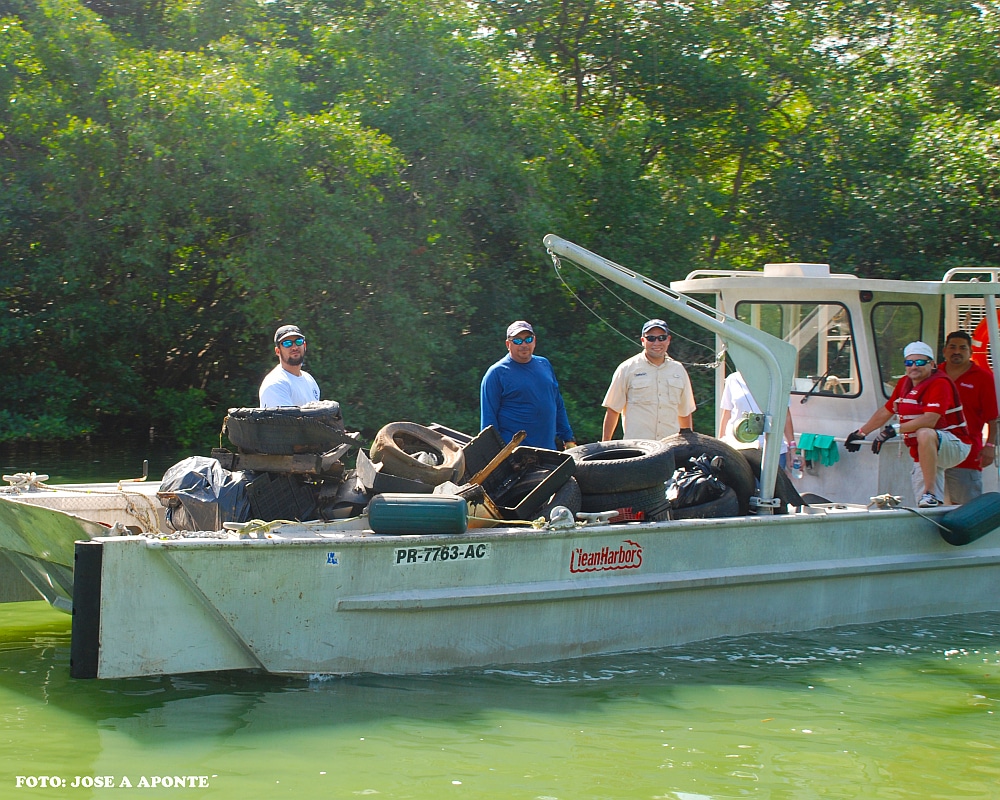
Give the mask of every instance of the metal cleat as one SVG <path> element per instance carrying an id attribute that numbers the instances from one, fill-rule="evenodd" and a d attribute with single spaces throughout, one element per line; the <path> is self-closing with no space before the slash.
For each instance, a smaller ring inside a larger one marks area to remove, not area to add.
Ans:
<path id="1" fill-rule="evenodd" d="M 874 506 L 881 509 L 897 508 L 902 506 L 902 497 L 888 494 L 883 494 L 878 496 L 870 497 L 869 507 Z"/>

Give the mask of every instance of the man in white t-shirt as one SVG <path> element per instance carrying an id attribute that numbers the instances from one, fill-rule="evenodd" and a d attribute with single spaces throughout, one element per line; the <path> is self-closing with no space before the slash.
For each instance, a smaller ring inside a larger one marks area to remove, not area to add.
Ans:
<path id="1" fill-rule="evenodd" d="M 279 362 L 268 374 L 261 383 L 259 390 L 259 403 L 261 408 L 300 406 L 320 399 L 320 390 L 312 376 L 302 368 L 307 347 L 305 338 L 297 325 L 283 325 L 277 329 L 274 336 L 275 350 Z"/>
<path id="2" fill-rule="evenodd" d="M 680 428 L 690 428 L 696 406 L 688 374 L 681 364 L 668 356 L 667 352 L 671 338 L 666 322 L 661 319 L 651 319 L 643 325 L 640 340 L 644 350 L 618 366 L 602 404 L 606 410 L 602 430 L 602 441 L 611 440 L 622 416 L 623 437 L 627 439 L 662 439 L 678 432 Z"/>
<path id="3" fill-rule="evenodd" d="M 762 413 L 760 407 L 753 397 L 745 380 L 738 370 L 726 376 L 720 404 L 721 413 L 719 438 L 736 449 L 762 448 L 764 443 L 763 434 L 750 443 L 740 442 L 735 435 L 735 430 L 747 413 L 756 414 Z M 780 450 L 779 466 L 785 470 L 789 451 L 793 451 L 792 458 L 796 447 L 790 401 L 789 408 L 785 418 L 784 434 Z"/>

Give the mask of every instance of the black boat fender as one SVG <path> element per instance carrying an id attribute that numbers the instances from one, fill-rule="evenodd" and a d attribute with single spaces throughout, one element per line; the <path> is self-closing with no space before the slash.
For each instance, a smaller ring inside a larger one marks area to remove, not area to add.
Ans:
<path id="1" fill-rule="evenodd" d="M 1000 527 L 1000 492 L 987 492 L 967 503 L 945 514 L 937 521 L 942 538 L 948 543 L 955 546 L 966 545 L 979 539 Z"/>

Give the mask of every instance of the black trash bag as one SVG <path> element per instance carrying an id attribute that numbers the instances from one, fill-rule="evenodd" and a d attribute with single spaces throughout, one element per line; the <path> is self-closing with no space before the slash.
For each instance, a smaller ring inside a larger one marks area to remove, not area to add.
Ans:
<path id="1" fill-rule="evenodd" d="M 719 455 L 710 460 L 706 454 L 689 460 L 688 466 L 676 469 L 666 485 L 665 495 L 670 508 L 683 508 L 703 504 L 717 499 L 725 493 L 727 486 L 718 478 L 724 461 Z"/>
<path id="2" fill-rule="evenodd" d="M 165 514 L 168 525 L 175 531 L 220 531 L 223 522 L 245 522 L 251 518 L 251 508 L 247 490 L 247 478 L 242 471 L 231 472 L 223 468 L 217 459 L 194 455 L 174 465 L 166 471 L 161 482 L 158 495 L 161 502 L 167 509 Z"/>

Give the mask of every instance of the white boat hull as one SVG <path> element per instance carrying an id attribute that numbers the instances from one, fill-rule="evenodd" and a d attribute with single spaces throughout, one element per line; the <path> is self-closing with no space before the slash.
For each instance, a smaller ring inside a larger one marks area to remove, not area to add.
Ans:
<path id="1" fill-rule="evenodd" d="M 456 536 L 382 536 L 359 532 L 324 535 L 324 527 L 288 526 L 276 532 L 281 538 L 254 540 L 153 540 L 142 537 L 112 537 L 77 545 L 72 667 L 74 676 L 108 678 L 217 670 L 257 669 L 275 673 L 415 673 L 502 664 L 539 663 L 587 655 L 654 648 L 727 635 L 809 629 L 853 623 L 1000 609 L 1000 535 L 995 532 L 959 549 L 943 542 L 934 523 L 904 510 L 839 509 L 783 516 L 605 526 L 565 532 L 483 529 Z"/>

